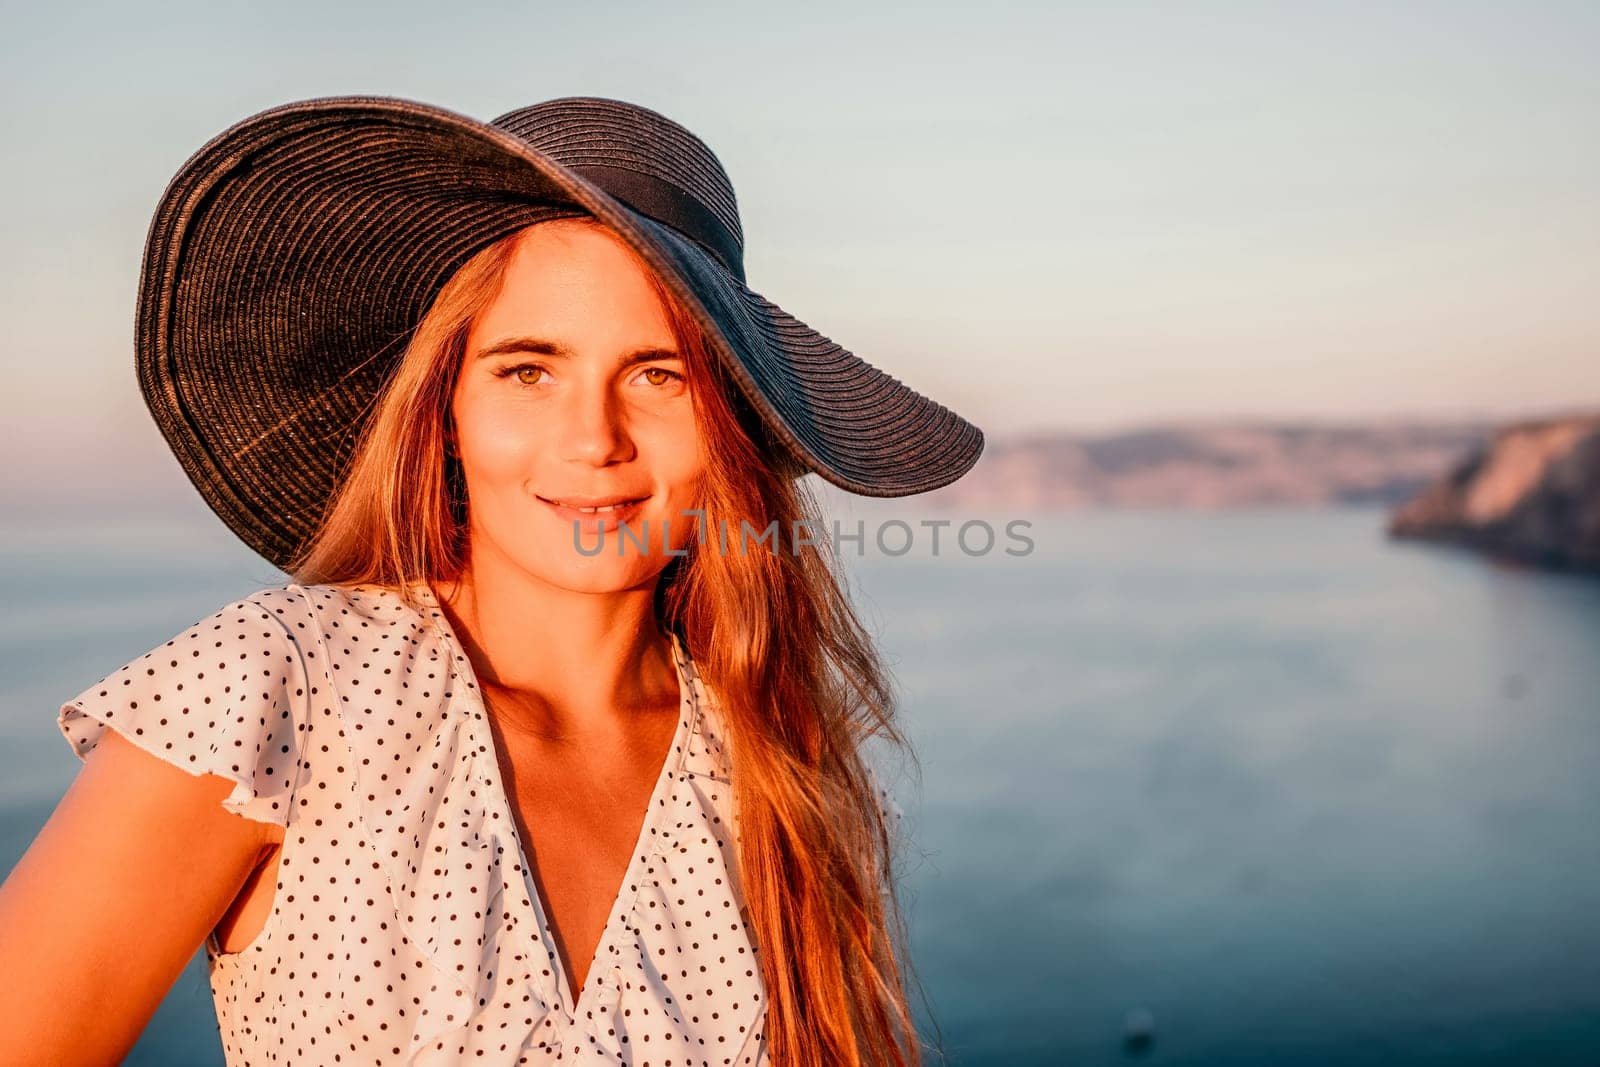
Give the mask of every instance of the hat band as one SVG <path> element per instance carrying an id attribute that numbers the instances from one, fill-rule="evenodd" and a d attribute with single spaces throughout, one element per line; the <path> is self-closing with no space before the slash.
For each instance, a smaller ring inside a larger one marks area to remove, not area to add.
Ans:
<path id="1" fill-rule="evenodd" d="M 676 230 L 700 244 L 743 284 L 745 280 L 741 244 L 721 221 L 702 203 L 675 186 L 651 175 L 624 168 L 601 164 L 568 165 L 571 170 L 639 212 Z"/>

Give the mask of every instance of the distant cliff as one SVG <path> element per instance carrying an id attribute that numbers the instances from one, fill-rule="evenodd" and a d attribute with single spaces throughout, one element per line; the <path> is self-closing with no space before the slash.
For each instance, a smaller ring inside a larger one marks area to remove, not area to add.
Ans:
<path id="1" fill-rule="evenodd" d="M 1389 536 L 1458 543 L 1501 556 L 1553 567 L 1600 571 L 1600 414 L 1568 416 L 1520 423 L 1501 428 L 1485 446 L 1477 450 L 1391 515 Z"/>
<path id="2" fill-rule="evenodd" d="M 1217 509 L 1263 506 L 1397 505 L 1413 498 L 1492 437 L 1496 423 L 1477 421 L 1456 423 L 1374 422 L 1351 424 L 1241 423 L 1156 426 L 1103 435 L 1059 433 L 990 438 L 983 456 L 967 477 L 929 495 L 931 504 L 961 508 L 1034 508 L 1127 507 Z"/>

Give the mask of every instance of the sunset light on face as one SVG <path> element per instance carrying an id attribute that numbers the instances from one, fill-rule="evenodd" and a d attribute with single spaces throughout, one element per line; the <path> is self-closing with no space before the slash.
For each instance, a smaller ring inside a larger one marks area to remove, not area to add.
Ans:
<path id="1" fill-rule="evenodd" d="M 696 506 L 704 460 L 684 363 L 676 351 L 668 316 L 639 265 L 616 239 L 597 227 L 561 221 L 531 227 L 519 243 L 498 296 L 476 321 L 469 337 L 452 407 L 471 508 L 473 552 L 491 552 L 554 585 L 591 592 L 634 587 L 649 581 L 694 536 L 694 517 L 679 514 Z M 630 540 L 618 527 L 624 522 L 636 536 Z"/>

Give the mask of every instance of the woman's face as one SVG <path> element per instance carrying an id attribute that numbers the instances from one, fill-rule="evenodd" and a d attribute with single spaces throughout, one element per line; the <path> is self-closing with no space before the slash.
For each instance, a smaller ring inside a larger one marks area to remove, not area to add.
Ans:
<path id="1" fill-rule="evenodd" d="M 513 567 L 564 589 L 605 592 L 648 586 L 671 559 L 666 545 L 679 550 L 694 540 L 696 517 L 679 513 L 698 506 L 705 462 L 686 375 L 664 307 L 631 253 L 608 230 L 578 221 L 558 220 L 529 227 L 520 237 L 500 292 L 471 329 L 452 404 L 457 446 L 467 485 L 473 566 Z M 583 514 L 567 507 L 618 500 L 639 502 L 612 513 Z"/>

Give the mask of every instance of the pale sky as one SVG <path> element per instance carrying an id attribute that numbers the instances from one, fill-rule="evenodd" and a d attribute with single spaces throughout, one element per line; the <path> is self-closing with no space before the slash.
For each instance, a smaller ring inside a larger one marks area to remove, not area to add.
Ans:
<path id="1" fill-rule="evenodd" d="M 6 484 L 72 477 L 89 465 L 116 482 L 172 481 L 175 468 L 138 396 L 132 365 L 134 293 L 148 219 L 167 180 L 204 141 L 246 115 L 294 99 L 348 92 L 411 97 L 484 118 L 553 96 L 584 94 L 636 100 L 699 133 L 728 168 L 740 200 L 751 286 L 864 358 L 970 417 L 993 436 L 1054 427 L 1090 432 L 1167 419 L 1505 416 L 1600 404 L 1600 6 L 1576 3 L 835 4 L 327 4 L 207 2 L 157 5 L 5 3 L 0 43 L 4 263 L 0 265 L 7 436 L 19 447 Z"/>

